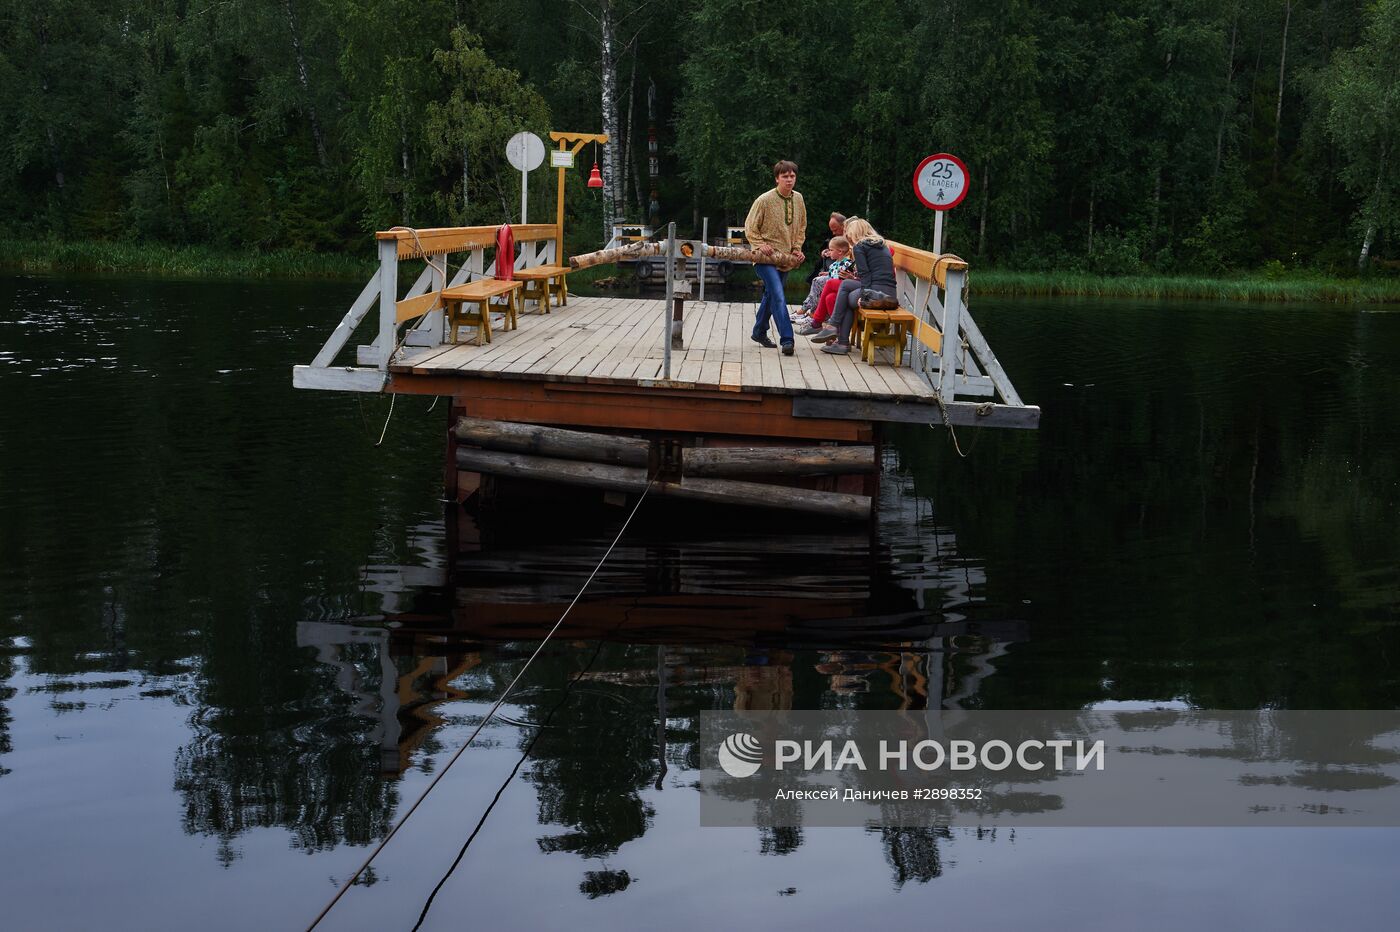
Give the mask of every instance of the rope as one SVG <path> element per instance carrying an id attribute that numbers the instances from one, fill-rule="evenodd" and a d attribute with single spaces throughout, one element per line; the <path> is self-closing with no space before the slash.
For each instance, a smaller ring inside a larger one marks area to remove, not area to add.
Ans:
<path id="1" fill-rule="evenodd" d="M 955 451 L 960 458 L 967 458 L 975 447 L 981 434 L 980 430 L 975 432 L 973 441 L 966 452 L 962 450 L 955 431 L 948 414 L 944 400 L 940 394 L 935 393 L 935 398 L 941 413 L 943 425 L 947 430 L 952 441 Z M 994 408 L 993 402 L 984 402 L 977 405 L 974 410 L 976 415 L 980 417 L 988 416 Z M 928 424 L 931 429 L 936 428 L 935 424 Z"/>
<path id="2" fill-rule="evenodd" d="M 391 400 L 387 416 L 379 439 L 375 442 L 374 447 L 379 447 L 384 441 L 391 418 L 394 411 L 397 393 L 391 394 Z"/>
<path id="3" fill-rule="evenodd" d="M 448 273 L 450 269 L 446 252 L 441 255 L 441 270 L 431 259 L 422 243 L 417 230 L 411 227 L 399 225 L 390 228 L 390 232 L 400 230 L 409 232 L 413 238 L 418 252 L 422 253 L 424 263 L 439 273 L 444 287 L 450 280 Z M 411 320 L 409 326 L 405 329 L 403 337 L 397 340 L 393 350 L 390 354 L 391 361 L 402 348 L 409 332 L 413 330 L 420 321 L 436 308 L 430 308 Z M 457 267 L 457 272 L 461 271 L 467 267 L 465 263 Z M 472 274 L 469 270 L 467 279 L 470 283 Z"/>
<path id="4" fill-rule="evenodd" d="M 943 425 L 947 430 L 952 441 L 955 451 L 960 458 L 967 458 L 975 447 L 980 435 L 980 431 L 974 433 L 973 441 L 966 453 L 962 449 L 948 414 L 947 407 L 940 393 L 935 392 L 935 397 L 941 414 Z M 963 380 L 967 382 L 969 342 L 964 338 L 959 341 L 962 354 Z M 965 310 L 968 305 L 970 271 L 965 271 L 960 296 L 962 306 Z M 977 405 L 974 410 L 977 416 L 984 417 L 990 414 L 994 406 L 992 402 L 984 402 Z M 937 426 L 933 424 L 928 424 L 931 429 Z"/>
<path id="5" fill-rule="evenodd" d="M 341 898 L 356 882 L 377 856 L 402 827 L 490 721 L 528 669 L 560 627 L 589 586 L 628 528 L 654 483 L 654 477 L 649 479 L 635 505 L 605 553 L 559 618 L 464 743 L 453 755 L 416 800 L 348 880 L 307 927 L 307 932 L 314 930 Z M 512 778 L 520 766 L 518 762 L 511 774 Z M 496 797 L 504 790 L 504 784 Z"/>

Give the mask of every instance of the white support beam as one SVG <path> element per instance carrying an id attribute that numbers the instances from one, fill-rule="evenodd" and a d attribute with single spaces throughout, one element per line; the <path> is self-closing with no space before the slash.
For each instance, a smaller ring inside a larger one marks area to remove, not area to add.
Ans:
<path id="1" fill-rule="evenodd" d="M 329 365 L 344 346 L 375 302 L 380 284 L 377 273 L 367 284 L 313 361 L 312 366 L 324 367 Z"/>
<path id="2" fill-rule="evenodd" d="M 388 365 L 395 348 L 397 323 L 397 277 L 398 273 L 397 240 L 380 240 L 379 245 L 380 268 L 379 273 L 379 327 L 376 341 L 379 351 L 377 365 L 382 372 L 387 372 Z"/>
<path id="3" fill-rule="evenodd" d="M 954 398 L 957 361 L 961 344 L 962 291 L 966 272 L 961 270 L 949 270 L 947 274 L 941 330 L 943 334 L 939 378 L 935 387 L 940 397 L 947 403 Z"/>
<path id="4" fill-rule="evenodd" d="M 294 366 L 293 371 L 293 388 L 377 393 L 383 391 L 387 380 L 387 373 L 377 368 L 326 367 L 312 366 Z"/>
<path id="5" fill-rule="evenodd" d="M 1020 405 L 1024 403 L 1014 388 L 1009 377 L 995 356 L 977 324 L 969 313 L 963 316 L 963 331 L 971 349 L 983 368 L 996 386 L 1007 405 Z"/>

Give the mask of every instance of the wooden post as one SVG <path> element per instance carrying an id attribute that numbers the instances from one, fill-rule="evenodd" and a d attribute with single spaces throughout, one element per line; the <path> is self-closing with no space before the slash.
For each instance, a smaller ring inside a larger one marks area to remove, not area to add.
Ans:
<path id="1" fill-rule="evenodd" d="M 565 168 L 557 167 L 557 202 L 555 240 L 556 256 L 563 256 L 564 252 L 562 243 L 564 212 Z M 567 151 L 566 141 L 559 139 L 559 151 Z"/>
<path id="2" fill-rule="evenodd" d="M 438 257 L 439 261 L 435 262 L 429 257 L 430 262 L 431 280 L 428 291 L 441 292 L 446 286 L 446 278 L 447 256 L 444 254 Z M 444 324 L 446 315 L 440 306 L 439 309 L 429 312 L 423 324 L 423 328 L 435 334 L 437 343 L 445 342 Z"/>
<path id="3" fill-rule="evenodd" d="M 379 240 L 379 296 L 378 369 L 386 372 L 395 348 L 397 324 L 397 287 L 398 241 L 394 239 Z"/>
<path id="4" fill-rule="evenodd" d="M 663 378 L 669 381 L 671 377 L 672 317 L 673 312 L 671 307 L 673 300 L 676 250 L 675 233 L 675 221 L 668 223 L 665 257 L 665 273 L 666 277 L 665 298 L 663 306 Z"/>
<path id="5" fill-rule="evenodd" d="M 701 250 L 699 260 L 699 302 L 705 302 L 706 253 L 705 250 Z M 708 217 L 705 217 L 702 222 L 702 243 L 708 243 Z"/>
<path id="6" fill-rule="evenodd" d="M 588 134 L 561 132 L 550 132 L 550 139 L 558 143 L 558 150 L 571 152 L 575 155 L 589 142 L 606 144 L 610 138 L 605 134 Z M 563 243 L 564 199 L 566 169 L 560 166 L 557 170 L 557 199 L 555 233 L 556 257 L 564 256 Z"/>
<path id="7" fill-rule="evenodd" d="M 954 400 L 958 354 L 963 343 L 960 333 L 963 304 L 962 295 L 966 271 L 949 269 L 946 274 L 946 286 L 944 298 L 944 315 L 942 325 L 943 336 L 940 357 L 940 370 L 937 390 L 941 399 L 946 403 Z"/>

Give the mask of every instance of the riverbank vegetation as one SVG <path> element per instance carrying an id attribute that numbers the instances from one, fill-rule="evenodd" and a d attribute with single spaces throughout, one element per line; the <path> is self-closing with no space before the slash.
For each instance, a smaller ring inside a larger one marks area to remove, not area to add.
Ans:
<path id="1" fill-rule="evenodd" d="M 1084 273 L 1022 272 L 993 269 L 974 273 L 970 278 L 970 286 L 978 293 L 1011 296 L 1070 296 L 1116 298 L 1214 300 L 1223 301 L 1400 304 L 1400 280 L 1373 278 L 1362 280 L 1314 274 L 1272 278 L 1262 274 L 1201 278 L 1181 275 L 1127 276 L 1102 276 Z"/>
<path id="2" fill-rule="evenodd" d="M 237 250 L 200 245 L 180 245 L 158 242 L 102 241 L 62 242 L 0 238 L 0 268 L 24 272 L 55 273 L 132 273 L 175 278 L 242 279 L 365 279 L 377 265 L 369 246 L 362 249 L 360 258 L 338 253 L 284 250 L 263 251 L 248 249 Z"/>
<path id="3" fill-rule="evenodd" d="M 53 250 L 53 261 L 123 269 L 128 243 L 173 250 L 162 263 L 181 264 L 184 247 L 250 253 L 253 269 L 295 268 L 300 254 L 359 255 L 374 228 L 518 221 L 519 177 L 503 159 L 504 140 L 519 129 L 607 132 L 615 142 L 582 152 L 568 179 L 568 251 L 597 248 L 610 218 L 677 220 L 684 231 L 740 221 L 780 156 L 796 159 L 816 241 L 828 210 L 862 214 L 895 239 L 930 246 L 933 216 L 911 196 L 912 167 L 936 148 L 962 155 L 973 177 L 968 198 L 948 216 L 945 245 L 984 272 L 983 283 L 1055 281 L 1058 290 L 1113 276 L 1128 280 L 1247 274 L 1281 295 L 1293 275 L 1370 276 L 1374 259 L 1400 258 L 1400 0 L 1064 0 L 949 0 L 935 4 L 793 0 L 781 8 L 738 0 L 699 0 L 679 6 L 638 0 L 246 0 L 191 5 L 178 0 L 119 0 L 95 6 L 75 0 L 0 0 L 0 119 L 8 133 L 0 166 L 0 236 L 85 244 Z M 554 173 L 542 168 L 531 179 L 532 220 L 552 216 Z M 606 183 L 600 192 L 583 185 L 595 159 Z M 648 136 L 658 141 L 653 178 Z"/>
<path id="4" fill-rule="evenodd" d="M 0 270 L 35 273 L 132 274 L 183 279 L 239 280 L 252 279 L 364 281 L 376 264 L 367 247 L 357 255 L 289 250 L 263 251 L 145 242 L 90 241 L 75 243 L 0 238 Z M 1308 272 L 1288 273 L 1277 271 L 1216 277 L 1127 275 L 1113 276 L 1082 272 L 1020 271 L 984 267 L 973 271 L 972 286 L 978 294 L 1014 296 L 1063 296 L 1336 303 L 1400 304 L 1400 277 L 1341 278 Z M 613 266 L 597 266 L 570 274 L 570 287 L 586 289 L 636 288 L 635 278 Z M 757 282 L 741 275 L 730 297 Z M 790 289 L 796 301 L 806 286 Z M 804 275 L 796 273 L 790 282 L 800 282 Z"/>

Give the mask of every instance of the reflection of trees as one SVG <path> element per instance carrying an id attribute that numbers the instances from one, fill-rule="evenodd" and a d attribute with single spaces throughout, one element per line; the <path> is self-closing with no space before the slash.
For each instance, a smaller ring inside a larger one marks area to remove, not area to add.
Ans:
<path id="1" fill-rule="evenodd" d="M 546 852 L 568 851 L 585 858 L 605 857 L 646 832 L 654 813 L 641 794 L 654 778 L 657 769 L 656 710 L 652 702 L 634 703 L 629 692 L 601 681 L 581 684 L 555 715 L 535 745 L 527 778 L 536 787 L 539 824 L 565 827 L 564 833 L 540 837 L 539 848 Z M 614 670 L 654 665 L 655 650 L 616 645 L 604 649 L 595 668 Z M 559 698 L 552 690 L 527 699 L 528 721 L 541 721 Z M 575 672 L 575 659 L 554 659 L 548 672 L 540 671 L 540 682 L 565 682 Z"/>
<path id="2" fill-rule="evenodd" d="M 253 687 L 222 678 L 211 680 L 203 695 L 202 709 L 192 721 L 196 736 L 176 753 L 174 786 L 184 800 L 183 824 L 188 832 L 215 835 L 227 841 L 252 828 L 280 826 L 292 832 L 299 847 L 312 852 L 344 843 L 367 844 L 385 832 L 398 795 L 392 782 L 383 779 L 378 720 L 355 706 L 358 697 L 337 690 L 333 676 L 344 671 L 313 664 L 311 670 L 287 669 L 282 677 L 264 676 Z M 381 668 L 379 652 L 369 645 L 353 644 L 343 648 L 345 662 L 361 672 L 361 679 L 377 688 Z M 308 695 L 317 697 L 308 710 Z"/>
<path id="3" fill-rule="evenodd" d="M 8 654 L 0 652 L 0 755 L 9 753 L 12 749 L 9 727 L 11 714 L 4 702 L 14 696 L 16 690 L 6 684 L 13 673 L 11 659 Z M 9 772 L 0 762 L 0 778 Z"/>
<path id="4" fill-rule="evenodd" d="M 380 778 L 378 745 L 352 734 L 333 734 L 311 730 L 303 734 L 280 730 L 251 734 L 204 734 L 176 752 L 175 789 L 184 797 L 183 825 L 187 831 L 230 839 L 252 828 L 282 826 L 294 834 L 296 846 L 309 852 L 333 848 L 341 843 L 368 844 L 385 833 L 398 796 L 393 783 Z"/>
<path id="5" fill-rule="evenodd" d="M 1005 319 L 989 313 L 984 325 L 1004 364 L 1046 412 L 1039 435 L 984 430 L 976 455 L 964 461 L 949 453 L 946 436 L 926 430 L 901 432 L 897 442 L 921 493 L 931 497 L 941 522 L 957 528 L 961 548 L 986 564 L 988 600 L 1008 605 L 1033 597 L 1027 613 L 1036 638 L 997 662 L 1004 673 L 984 684 L 983 708 L 1073 708 L 1102 699 L 1184 699 L 1208 708 L 1390 708 L 1400 704 L 1400 683 L 1389 673 L 1388 658 L 1400 650 L 1398 575 L 1400 454 L 1391 400 L 1400 392 L 1393 351 L 1366 328 L 1375 315 L 1291 308 L 1246 309 L 1187 305 L 1166 313 L 1138 313 L 1124 305 L 1018 306 Z M 1048 353 L 1029 334 L 1050 332 L 1064 352 Z"/>
<path id="6" fill-rule="evenodd" d="M 911 881 L 925 883 L 942 875 L 943 867 L 939 844 L 951 840 L 952 834 L 948 828 L 880 828 L 873 831 L 879 835 L 897 887 Z"/>

